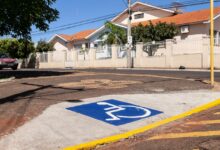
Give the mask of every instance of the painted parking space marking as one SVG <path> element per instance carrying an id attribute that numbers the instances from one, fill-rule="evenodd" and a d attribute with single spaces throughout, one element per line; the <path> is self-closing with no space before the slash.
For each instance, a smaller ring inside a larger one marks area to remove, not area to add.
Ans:
<path id="1" fill-rule="evenodd" d="M 215 136 L 220 136 L 220 130 L 216 131 L 207 131 L 195 132 L 179 133 L 175 133 L 163 134 L 149 138 L 148 140 L 154 140 L 169 139 L 184 138 L 202 137 Z"/>
<path id="2" fill-rule="evenodd" d="M 220 115 L 220 112 L 215 112 L 217 113 L 213 113 L 216 115 Z"/>
<path id="3" fill-rule="evenodd" d="M 206 130 L 208 131 L 194 131 L 190 132 L 176 133 L 167 133 L 154 136 L 147 139 L 148 140 L 157 140 L 170 139 L 187 138 L 192 138 L 203 137 L 220 136 L 220 130 L 213 131 L 215 130 L 210 131 Z M 189 125 L 194 125 L 198 126 L 209 125 L 220 124 L 220 120 L 203 120 L 199 121 L 193 121 L 184 123 L 184 124 Z M 215 115 L 219 112 L 215 113 L 213 114 Z"/>
<path id="4" fill-rule="evenodd" d="M 220 124 L 220 120 L 206 120 L 202 121 L 190 122 L 185 123 L 188 125 L 201 125 L 214 124 Z"/>
<path id="5" fill-rule="evenodd" d="M 111 100 L 106 100 L 104 101 L 87 104 L 82 105 L 73 107 L 66 108 L 69 110 L 92 118 L 105 122 L 109 124 L 117 126 L 122 125 L 136 121 L 142 119 L 154 116 L 163 113 L 163 112 L 153 109 L 140 106 L 124 102 L 118 100 L 110 99 Z"/>

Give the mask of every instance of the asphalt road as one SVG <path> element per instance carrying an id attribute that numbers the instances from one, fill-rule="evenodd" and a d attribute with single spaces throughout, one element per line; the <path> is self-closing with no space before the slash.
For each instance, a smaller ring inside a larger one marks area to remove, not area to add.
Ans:
<path id="1" fill-rule="evenodd" d="M 3 75 L 15 76 L 17 78 L 35 77 L 48 76 L 57 76 L 61 75 L 70 74 L 73 72 L 82 71 L 92 72 L 103 73 L 111 73 L 130 74 L 145 74 L 165 76 L 175 77 L 186 78 L 191 78 L 201 80 L 209 80 L 210 76 L 209 70 L 201 71 L 180 70 L 138 70 L 118 69 L 75 69 L 37 69 L 39 70 L 31 69 L 22 69 L 20 70 L 15 71 L 9 70 L 1 70 L 0 73 Z M 215 72 L 215 80 L 219 82 L 220 82 L 220 72 L 218 71 L 219 72 Z"/>
<path id="2" fill-rule="evenodd" d="M 78 102 L 85 98 L 95 97 L 104 95 L 115 94 L 131 94 L 154 93 L 160 93 L 165 92 L 187 90 L 210 89 L 209 85 L 196 80 L 188 80 L 188 78 L 195 78 L 199 80 L 208 79 L 209 74 L 204 72 L 167 71 L 154 71 L 150 70 L 148 71 L 142 70 L 140 71 L 99 69 L 95 70 L 75 70 L 53 69 L 47 70 L 43 69 L 41 70 L 19 70 L 15 71 L 7 70 L 1 70 L 0 73 L 6 76 L 14 76 L 17 78 L 10 82 L 0 83 L 0 136 L 10 133 L 18 127 L 37 116 L 44 110 L 51 105 L 58 103 L 67 101 L 70 102 Z M 218 77 L 219 73 L 216 74 Z"/>
<path id="3" fill-rule="evenodd" d="M 210 78 L 210 72 L 207 70 L 203 70 L 201 71 L 197 70 L 193 71 L 187 70 L 138 70 L 120 69 L 81 69 L 84 71 L 98 72 L 115 73 L 132 74 L 145 74 L 158 75 L 162 76 L 177 77 L 184 78 L 186 79 L 191 78 L 199 80 L 209 80 Z M 218 82 L 220 82 L 220 72 L 218 71 L 219 72 L 215 72 L 215 80 Z"/>

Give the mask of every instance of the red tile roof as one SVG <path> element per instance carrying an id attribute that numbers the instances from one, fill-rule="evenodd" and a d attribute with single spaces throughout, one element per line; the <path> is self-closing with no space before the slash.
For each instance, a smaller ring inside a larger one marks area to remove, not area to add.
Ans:
<path id="1" fill-rule="evenodd" d="M 181 25 L 192 24 L 201 22 L 208 21 L 210 17 L 210 11 L 209 9 L 205 9 L 203 10 L 196 11 L 192 12 L 189 12 L 181 14 L 178 14 L 173 16 L 167 17 L 151 20 L 153 24 L 155 24 L 159 22 L 174 23 L 177 25 Z M 145 21 L 141 22 L 133 23 L 132 26 L 137 26 L 139 24 L 145 25 L 149 24 L 149 21 Z M 214 10 L 215 15 L 216 15 L 220 14 L 220 7 L 216 7 Z"/>
<path id="2" fill-rule="evenodd" d="M 60 34 L 58 35 L 67 41 L 71 41 L 71 36 L 70 35 Z"/>
<path id="3" fill-rule="evenodd" d="M 59 36 L 68 41 L 74 41 L 85 40 L 86 37 L 95 31 L 96 30 L 85 30 L 80 32 L 79 32 L 72 35 L 59 34 Z"/>

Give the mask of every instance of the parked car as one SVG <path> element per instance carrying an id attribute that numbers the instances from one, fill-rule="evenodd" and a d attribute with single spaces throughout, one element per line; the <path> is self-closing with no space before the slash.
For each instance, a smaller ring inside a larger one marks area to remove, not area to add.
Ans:
<path id="1" fill-rule="evenodd" d="M 4 68 L 10 68 L 14 70 L 16 70 L 18 66 L 18 64 L 17 59 L 15 59 L 8 56 L 10 55 L 4 54 L 0 54 L 0 70 Z"/>

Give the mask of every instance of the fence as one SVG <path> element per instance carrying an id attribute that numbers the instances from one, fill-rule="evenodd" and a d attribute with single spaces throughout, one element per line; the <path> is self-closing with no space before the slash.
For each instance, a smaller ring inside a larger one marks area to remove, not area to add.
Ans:
<path id="1" fill-rule="evenodd" d="M 198 39 L 182 40 L 169 40 L 158 42 L 142 43 L 138 43 L 135 47 L 133 58 L 134 62 L 134 67 L 141 68 L 179 68 L 180 66 L 184 66 L 187 68 L 209 68 L 210 63 L 209 62 L 209 50 L 210 52 L 209 43 L 209 38 L 196 38 Z M 99 68 L 101 67 L 122 68 L 127 66 L 126 49 L 124 46 L 113 45 L 106 49 L 102 49 L 92 48 L 88 50 L 83 52 L 78 50 L 73 50 L 69 52 L 68 56 L 71 56 L 73 62 L 71 67 L 80 68 Z M 55 68 L 59 67 L 62 68 L 66 67 L 65 65 L 66 57 L 65 59 L 66 52 L 51 52 L 46 54 L 40 54 L 40 68 Z M 220 69 L 220 46 L 215 44 L 215 67 Z"/>
<path id="2" fill-rule="evenodd" d="M 100 46 L 95 49 L 96 53 L 96 59 L 111 59 L 112 57 L 112 47 L 108 45 L 102 45 L 104 46 Z"/>
<path id="3" fill-rule="evenodd" d="M 40 62 L 39 67 L 42 68 L 65 68 L 65 62 L 66 62 L 68 58 L 67 53 L 66 51 L 52 51 L 54 52 L 49 52 L 37 53 L 37 57 L 39 60 L 39 64 Z"/>

